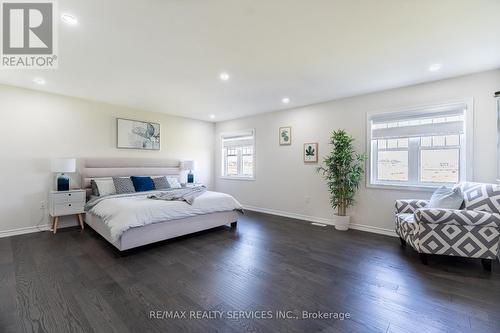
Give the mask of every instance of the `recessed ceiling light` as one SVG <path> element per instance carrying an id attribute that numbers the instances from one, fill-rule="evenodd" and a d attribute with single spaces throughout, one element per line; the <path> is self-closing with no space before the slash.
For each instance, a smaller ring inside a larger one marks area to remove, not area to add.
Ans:
<path id="1" fill-rule="evenodd" d="M 210 119 L 215 119 L 215 115 L 213 114 L 211 114 L 210 117 Z"/>
<path id="2" fill-rule="evenodd" d="M 221 74 L 220 72 L 219 78 L 223 81 L 228 81 L 230 77 L 230 75 L 226 72 L 222 72 Z"/>
<path id="3" fill-rule="evenodd" d="M 45 85 L 46 83 L 45 79 L 41 78 L 35 78 L 34 77 L 33 82 L 40 85 Z"/>
<path id="4" fill-rule="evenodd" d="M 62 14 L 61 18 L 63 22 L 64 22 L 69 25 L 77 25 L 78 23 L 78 21 L 76 17 L 72 15 L 65 13 L 66 14 Z"/>
<path id="5" fill-rule="evenodd" d="M 435 63 L 437 64 L 433 64 L 429 66 L 428 70 L 432 72 L 434 72 L 440 70 L 442 68 L 442 64 L 441 64 Z"/>
<path id="6" fill-rule="evenodd" d="M 281 98 L 283 99 L 281 100 L 283 104 L 288 104 L 290 102 L 290 98 L 286 97 L 283 97 L 285 98 Z"/>

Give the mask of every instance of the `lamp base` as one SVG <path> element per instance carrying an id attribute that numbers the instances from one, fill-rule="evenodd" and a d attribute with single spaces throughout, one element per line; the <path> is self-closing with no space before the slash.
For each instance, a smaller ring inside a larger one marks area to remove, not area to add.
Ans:
<path id="1" fill-rule="evenodd" d="M 194 174 L 190 171 L 187 176 L 187 183 L 190 184 L 194 183 Z"/>
<path id="2" fill-rule="evenodd" d="M 69 191 L 69 187 L 70 179 L 69 177 L 63 174 L 62 174 L 58 176 L 57 181 L 57 191 Z"/>

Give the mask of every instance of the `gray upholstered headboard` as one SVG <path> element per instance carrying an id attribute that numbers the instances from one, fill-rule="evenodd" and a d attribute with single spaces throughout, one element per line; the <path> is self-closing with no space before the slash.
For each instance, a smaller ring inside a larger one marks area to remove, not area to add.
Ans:
<path id="1" fill-rule="evenodd" d="M 81 174 L 82 178 L 81 187 L 86 190 L 88 197 L 91 193 L 91 180 L 95 178 L 110 177 L 145 176 L 179 176 L 181 171 L 181 161 L 174 159 L 148 158 L 88 158 L 82 160 Z"/>

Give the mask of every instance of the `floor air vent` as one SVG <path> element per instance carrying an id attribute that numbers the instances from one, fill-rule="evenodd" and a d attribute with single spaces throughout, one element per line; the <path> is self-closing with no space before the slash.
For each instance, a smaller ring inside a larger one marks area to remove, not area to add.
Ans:
<path id="1" fill-rule="evenodd" d="M 313 222 L 312 224 L 311 222 L 312 225 L 320 227 L 324 227 L 328 226 L 325 224 Z"/>

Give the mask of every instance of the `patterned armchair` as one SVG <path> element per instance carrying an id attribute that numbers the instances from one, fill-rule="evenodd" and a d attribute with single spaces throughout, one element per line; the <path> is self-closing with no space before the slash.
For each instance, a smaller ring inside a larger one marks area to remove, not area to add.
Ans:
<path id="1" fill-rule="evenodd" d="M 500 186 L 491 184 L 471 183 L 462 183 L 458 185 L 461 189 L 465 199 L 460 210 L 426 208 L 428 201 L 424 200 L 396 200 L 396 213 L 395 230 L 400 238 L 403 249 L 408 244 L 418 252 L 423 263 L 427 265 L 427 254 L 449 255 L 481 259 L 484 269 L 490 271 L 492 262 L 497 256 L 499 251 L 500 231 Z"/>

